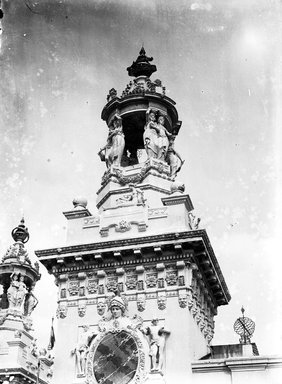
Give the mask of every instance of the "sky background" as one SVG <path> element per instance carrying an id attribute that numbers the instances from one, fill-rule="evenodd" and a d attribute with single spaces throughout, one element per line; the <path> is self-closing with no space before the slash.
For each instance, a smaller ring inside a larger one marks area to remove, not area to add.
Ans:
<path id="1" fill-rule="evenodd" d="M 96 195 L 105 166 L 96 154 L 106 141 L 107 127 L 100 117 L 109 88 L 115 87 L 120 95 L 129 80 L 126 69 L 136 58 L 143 43 L 148 56 L 153 56 L 158 70 L 152 77 L 161 79 L 169 97 L 175 100 L 182 126 L 175 147 L 186 161 L 178 177 L 185 184 L 203 228 L 206 228 L 232 297 L 228 306 L 219 307 L 213 344 L 237 343 L 238 339 L 232 328 L 243 304 L 247 315 L 257 323 L 253 341 L 257 343 L 260 354 L 274 354 L 282 352 L 281 311 L 281 254 L 280 250 L 281 226 L 280 95 L 281 7 L 278 0 L 215 0 L 211 1 L 165 0 L 56 0 L 50 1 L 2 0 L 3 11 L 1 43 L 0 126 L 1 130 L 0 153 L 0 249 L 2 256 L 12 241 L 10 233 L 24 215 L 31 237 L 26 246 L 32 259 L 34 250 L 65 245 L 66 221 L 61 212 L 71 209 L 74 196 L 86 196 L 90 212 L 96 214 Z M 41 266 L 42 278 L 35 290 L 40 302 L 33 315 L 37 336 L 43 347 L 48 344 L 51 319 L 56 310 L 56 289 L 53 278 Z"/>

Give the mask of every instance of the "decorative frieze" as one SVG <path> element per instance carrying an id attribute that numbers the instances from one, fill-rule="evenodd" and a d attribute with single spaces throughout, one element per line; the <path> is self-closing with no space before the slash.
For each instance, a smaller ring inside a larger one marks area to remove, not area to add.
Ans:
<path id="1" fill-rule="evenodd" d="M 68 289 L 70 296 L 74 296 L 78 295 L 79 291 L 79 282 L 74 280 L 73 281 L 69 281 Z"/>
<path id="2" fill-rule="evenodd" d="M 96 278 L 94 279 L 88 279 L 87 290 L 89 294 L 96 294 L 98 290 L 98 279 Z"/>
<path id="3" fill-rule="evenodd" d="M 157 286 L 158 275 L 157 272 L 154 272 L 150 271 L 152 272 L 147 272 L 146 275 L 146 284 L 147 288 L 153 288 Z"/>
<path id="4" fill-rule="evenodd" d="M 177 275 L 177 270 L 175 269 L 170 269 L 166 271 L 166 277 L 165 279 L 168 286 L 172 286 L 177 285 L 178 276 Z"/>
<path id="5" fill-rule="evenodd" d="M 116 292 L 118 287 L 118 279 L 116 275 L 111 275 L 113 274 L 107 276 L 107 278 L 106 287 L 108 292 Z"/>
<path id="6" fill-rule="evenodd" d="M 168 216 L 168 212 L 167 207 L 162 207 L 160 208 L 149 208 L 148 211 L 148 219 L 160 218 L 164 218 Z"/>
<path id="7" fill-rule="evenodd" d="M 136 289 L 137 285 L 137 274 L 130 273 L 132 274 L 127 274 L 126 277 L 126 282 L 125 284 L 128 290 L 132 290 Z"/>
<path id="8" fill-rule="evenodd" d="M 98 227 L 100 224 L 100 217 L 98 216 L 92 216 L 88 217 L 84 219 L 84 223 L 83 228 L 85 228 Z"/>

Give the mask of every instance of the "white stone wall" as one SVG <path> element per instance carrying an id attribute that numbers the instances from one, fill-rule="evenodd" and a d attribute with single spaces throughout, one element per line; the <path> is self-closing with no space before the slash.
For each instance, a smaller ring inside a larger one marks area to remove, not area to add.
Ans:
<path id="1" fill-rule="evenodd" d="M 281 384 L 282 380 L 282 357 L 275 357 L 257 356 L 255 357 L 241 357 L 225 359 L 204 360 L 192 363 L 192 368 L 193 372 L 192 381 L 193 384 L 264 384 Z"/>

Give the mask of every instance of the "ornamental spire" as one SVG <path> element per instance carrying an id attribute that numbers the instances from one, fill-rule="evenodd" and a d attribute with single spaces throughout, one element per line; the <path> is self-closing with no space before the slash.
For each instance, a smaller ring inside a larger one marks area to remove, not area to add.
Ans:
<path id="1" fill-rule="evenodd" d="M 146 56 L 146 52 L 143 46 L 142 47 L 136 60 L 135 62 L 134 60 L 131 66 L 127 68 L 128 74 L 130 76 L 136 77 L 140 76 L 144 75 L 142 76 L 150 77 L 152 73 L 156 72 L 157 70 L 156 66 L 149 63 L 153 60 L 153 57 L 150 57 Z"/>

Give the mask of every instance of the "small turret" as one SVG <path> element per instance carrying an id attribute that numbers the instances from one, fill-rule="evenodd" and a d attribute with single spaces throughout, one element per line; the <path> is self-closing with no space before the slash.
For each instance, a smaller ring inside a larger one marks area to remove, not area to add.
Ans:
<path id="1" fill-rule="evenodd" d="M 29 233 L 27 228 L 24 223 L 23 217 L 20 224 L 12 230 L 11 234 L 14 242 L 7 250 L 0 263 L 0 285 L 2 285 L 2 293 L 0 296 L 0 340 L 1 348 L 0 371 L 0 382 L 6 382 L 13 377 L 13 382 L 18 383 L 27 382 L 31 384 L 38 382 L 40 375 L 40 383 L 47 384 L 52 375 L 52 369 L 53 359 L 50 354 L 38 350 L 36 340 L 32 337 L 33 325 L 31 315 L 38 303 L 38 301 L 34 293 L 34 287 L 41 276 L 39 272 L 39 262 L 32 264 L 24 245 L 29 239 Z"/>

